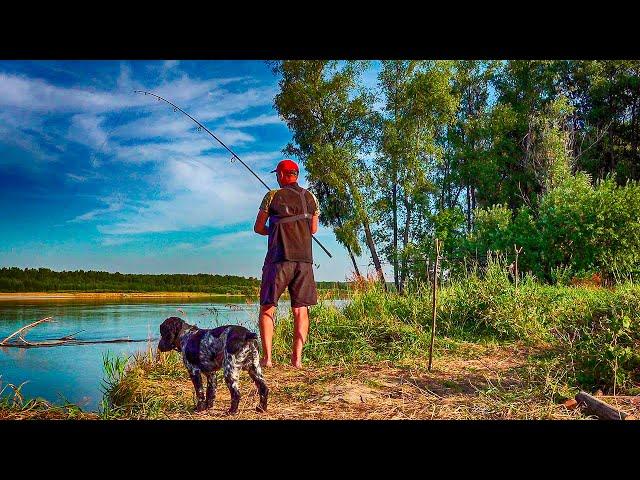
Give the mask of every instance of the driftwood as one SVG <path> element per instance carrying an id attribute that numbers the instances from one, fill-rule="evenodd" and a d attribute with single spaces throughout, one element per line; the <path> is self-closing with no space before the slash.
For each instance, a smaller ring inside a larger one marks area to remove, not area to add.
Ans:
<path id="1" fill-rule="evenodd" d="M 158 340 L 157 338 L 141 339 L 135 339 L 123 338 L 108 340 L 96 340 L 92 341 L 86 340 L 78 340 L 74 338 L 77 334 L 85 330 L 83 330 L 55 339 L 50 339 L 37 342 L 29 342 L 24 337 L 25 332 L 42 323 L 50 322 L 54 322 L 53 317 L 46 317 L 23 327 L 10 335 L 0 342 L 0 347 L 27 348 L 52 347 L 66 345 L 104 344 L 105 343 L 134 343 L 152 341 Z M 13 341 L 9 342 L 10 339 L 17 336 L 19 341 Z"/>
<path id="2" fill-rule="evenodd" d="M 0 346 L 4 348 L 8 347 L 19 348 L 30 348 L 51 347 L 67 345 L 103 344 L 114 343 L 138 343 L 158 340 L 157 338 L 141 339 L 136 339 L 122 338 L 120 339 L 88 341 L 76 340 L 58 340 L 54 339 L 35 343 L 9 343 Z"/>
<path id="3" fill-rule="evenodd" d="M 599 419 L 610 420 L 633 420 L 635 417 L 626 413 L 616 409 L 599 399 L 583 391 L 579 392 L 575 398 L 578 404 L 584 404 L 587 410 L 596 415 Z"/>
<path id="4" fill-rule="evenodd" d="M 7 342 L 8 340 L 17 335 L 23 342 L 27 342 L 22 337 L 22 332 L 30 329 L 42 323 L 49 322 L 53 322 L 53 317 L 46 317 L 23 327 L 18 330 L 10 335 L 0 342 L 0 346 L 8 345 Z"/>

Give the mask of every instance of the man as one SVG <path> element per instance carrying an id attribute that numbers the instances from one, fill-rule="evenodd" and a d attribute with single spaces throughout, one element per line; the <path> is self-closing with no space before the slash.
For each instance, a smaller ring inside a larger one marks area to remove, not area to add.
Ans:
<path id="1" fill-rule="evenodd" d="M 317 291 L 312 268 L 312 235 L 318 230 L 319 206 L 314 195 L 297 184 L 299 173 L 298 165 L 291 160 L 285 159 L 278 164 L 275 171 L 280 189 L 271 191 L 265 195 L 259 210 L 253 230 L 258 234 L 268 236 L 268 250 L 264 262 L 261 286 L 259 324 L 263 351 L 262 366 L 272 367 L 271 354 L 275 312 L 278 300 L 286 287 L 289 291 L 294 319 L 294 336 L 291 359 L 291 364 L 297 368 L 301 368 L 302 350 L 307 338 L 309 327 L 308 306 L 317 304 Z M 269 219 L 269 227 L 265 226 Z"/>

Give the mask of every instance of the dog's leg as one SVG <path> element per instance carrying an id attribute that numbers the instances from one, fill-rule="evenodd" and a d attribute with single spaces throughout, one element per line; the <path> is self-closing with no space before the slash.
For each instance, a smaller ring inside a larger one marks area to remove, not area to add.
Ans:
<path id="1" fill-rule="evenodd" d="M 206 408 L 211 408 L 214 403 L 216 395 L 217 380 L 216 371 L 213 372 L 206 375 L 207 379 L 206 403 Z"/>
<path id="2" fill-rule="evenodd" d="M 195 411 L 198 412 L 202 411 L 206 409 L 205 397 L 201 375 L 199 369 L 190 369 L 189 371 L 190 377 L 194 386 L 197 401 Z"/>
<path id="3" fill-rule="evenodd" d="M 230 355 L 225 352 L 224 367 L 223 366 L 224 378 L 231 395 L 231 405 L 227 413 L 230 415 L 236 414 L 240 399 L 240 392 L 238 386 L 238 384 L 240 369 L 236 364 L 232 355 Z"/>
<path id="4" fill-rule="evenodd" d="M 259 350 L 254 346 L 251 352 L 251 356 L 246 366 L 249 375 L 256 385 L 258 389 L 260 398 L 260 402 L 256 409 L 257 412 L 267 412 L 267 399 L 269 390 L 264 380 L 259 360 Z"/>

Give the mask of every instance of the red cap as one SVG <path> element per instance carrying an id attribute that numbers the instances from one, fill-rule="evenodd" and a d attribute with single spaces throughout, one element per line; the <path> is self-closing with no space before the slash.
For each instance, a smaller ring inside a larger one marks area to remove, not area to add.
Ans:
<path id="1" fill-rule="evenodd" d="M 299 173 L 299 168 L 297 163 L 289 159 L 285 159 L 281 161 L 277 165 L 276 169 L 270 172 L 271 173 L 283 171 L 295 171 Z"/>

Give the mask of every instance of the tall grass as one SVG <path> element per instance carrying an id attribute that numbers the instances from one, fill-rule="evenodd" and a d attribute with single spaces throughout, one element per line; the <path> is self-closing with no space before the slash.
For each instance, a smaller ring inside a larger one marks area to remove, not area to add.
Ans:
<path id="1" fill-rule="evenodd" d="M 437 337 L 442 342 L 451 339 L 472 342 L 501 342 L 520 341 L 528 344 L 545 346 L 552 353 L 555 372 L 576 386 L 622 392 L 632 388 L 640 382 L 640 288 L 632 284 L 625 284 L 612 289 L 541 284 L 534 277 L 525 276 L 516 288 L 502 259 L 493 257 L 485 268 L 473 270 L 464 277 L 449 282 L 439 291 Z M 431 309 L 431 290 L 428 284 L 414 284 L 406 295 L 384 292 L 378 282 L 361 282 L 351 293 L 349 303 L 341 309 L 327 301 L 311 308 L 311 327 L 309 340 L 304 350 L 304 360 L 320 364 L 355 363 L 383 360 L 398 362 L 425 355 L 430 335 Z M 274 357 L 278 362 L 288 362 L 293 335 L 292 318 L 289 314 L 275 324 Z"/>
<path id="2" fill-rule="evenodd" d="M 41 398 L 32 398 L 28 399 L 23 396 L 22 389 L 27 382 L 17 385 L 10 383 L 3 385 L 0 377 L 0 419 L 12 419 L 16 420 L 33 419 L 66 419 L 93 418 L 92 414 L 83 412 L 81 408 L 74 404 L 65 400 L 62 405 L 54 405 L 47 401 Z"/>
<path id="3" fill-rule="evenodd" d="M 529 344 L 542 353 L 527 361 L 526 367 L 531 389 L 542 389 L 548 398 L 557 398 L 559 393 L 579 388 L 620 393 L 635 391 L 640 381 L 640 287 L 628 283 L 612 289 L 541 284 L 530 276 L 525 276 L 516 289 L 501 258 L 494 258 L 485 268 L 472 270 L 465 277 L 448 281 L 439 292 L 436 337 L 436 354 L 472 342 L 499 346 L 515 342 Z M 311 323 L 309 339 L 304 348 L 304 362 L 318 366 L 329 365 L 352 367 L 373 362 L 387 361 L 399 366 L 412 365 L 426 357 L 430 338 L 431 306 L 431 290 L 428 284 L 414 283 L 405 295 L 384 291 L 378 282 L 353 282 L 348 302 L 340 308 L 328 295 L 310 309 Z M 193 402 L 193 388 L 184 382 L 185 374 L 179 354 L 159 355 L 150 348 L 147 352 L 135 355 L 127 362 L 121 358 L 105 357 L 103 418 L 157 418 L 170 413 L 188 414 Z M 293 338 L 293 321 L 285 302 L 281 303 L 286 314 L 276 320 L 273 349 L 274 361 L 288 364 Z"/>

